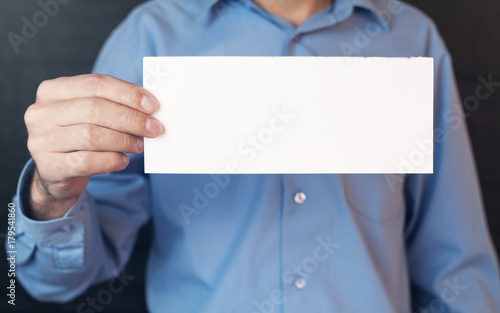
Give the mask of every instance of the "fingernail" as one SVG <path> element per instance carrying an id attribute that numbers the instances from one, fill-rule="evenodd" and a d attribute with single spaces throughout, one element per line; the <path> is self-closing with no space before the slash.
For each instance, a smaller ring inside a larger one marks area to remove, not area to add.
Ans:
<path id="1" fill-rule="evenodd" d="M 129 161 L 129 159 L 127 155 L 123 154 L 122 157 L 123 166 L 126 167 L 128 165 Z"/>
<path id="2" fill-rule="evenodd" d="M 154 119 L 148 119 L 146 123 L 146 130 L 151 134 L 155 136 L 160 134 L 163 128 L 161 124 L 161 123 Z"/>
<path id="3" fill-rule="evenodd" d="M 143 96 L 142 100 L 141 101 L 141 106 L 146 112 L 151 113 L 157 110 L 159 106 L 158 102 L 153 98 L 148 96 Z"/>
<path id="4" fill-rule="evenodd" d="M 139 152 L 142 152 L 144 147 L 144 142 L 142 138 L 141 138 L 139 139 L 138 139 L 137 143 L 137 147 Z"/>

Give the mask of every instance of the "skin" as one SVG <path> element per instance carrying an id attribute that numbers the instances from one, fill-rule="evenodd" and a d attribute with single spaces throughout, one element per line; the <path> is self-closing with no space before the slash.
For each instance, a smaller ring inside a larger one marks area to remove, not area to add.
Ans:
<path id="1" fill-rule="evenodd" d="M 28 132 L 28 148 L 34 160 L 36 167 L 30 189 L 30 211 L 25 213 L 30 217 L 37 220 L 49 220 L 62 217 L 86 188 L 90 176 L 123 170 L 128 165 L 129 159 L 124 153 L 142 153 L 144 144 L 143 137 L 154 138 L 163 132 L 163 126 L 150 115 L 158 109 L 159 104 L 152 94 L 143 88 L 110 76 L 93 74 L 71 77 L 63 77 L 42 82 L 37 91 L 36 102 L 29 107 L 25 114 L 25 122 Z M 257 5 L 297 26 L 313 14 L 322 10 L 331 4 L 331 0 L 253 0 Z"/>
<path id="2" fill-rule="evenodd" d="M 300 25 L 312 15 L 321 11 L 329 6 L 334 1 L 330 0 L 256 0 L 252 1 L 267 11 L 284 19 L 296 27 Z"/>
<path id="3" fill-rule="evenodd" d="M 143 88 L 106 75 L 83 75 L 74 77 L 64 77 L 46 81 L 39 86 L 35 103 L 29 107 L 25 114 L 25 121 L 28 132 L 28 148 L 36 164 L 36 168 L 32 182 L 30 196 L 30 217 L 40 220 L 47 220 L 62 217 L 86 188 L 89 176 L 123 170 L 128 164 L 128 157 L 123 153 L 141 153 L 143 149 L 143 137 L 153 138 L 162 132 L 163 127 L 157 120 L 150 116 L 160 106 L 152 94 Z"/>

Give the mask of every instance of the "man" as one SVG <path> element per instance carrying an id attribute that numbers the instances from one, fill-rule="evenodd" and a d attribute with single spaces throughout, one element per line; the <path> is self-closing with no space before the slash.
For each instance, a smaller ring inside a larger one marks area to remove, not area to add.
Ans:
<path id="1" fill-rule="evenodd" d="M 36 102 L 25 114 L 29 135 L 28 146 L 33 157 L 22 173 L 15 202 L 18 208 L 18 275 L 28 292 L 41 301 L 68 301 L 94 283 L 108 279 L 121 270 L 129 257 L 138 229 L 152 216 L 154 223 L 154 236 L 147 268 L 147 304 L 152 312 L 498 312 L 500 301 L 498 266 L 486 227 L 472 156 L 452 71 L 451 60 L 432 21 L 411 6 L 390 0 L 262 0 L 256 1 L 175 0 L 147 2 L 139 7 L 111 34 L 98 59 L 93 72 L 102 74 L 48 80 L 40 85 Z M 143 137 L 153 138 L 163 131 L 163 126 L 150 115 L 161 105 L 142 87 L 142 56 L 161 55 L 382 56 L 395 57 L 430 56 L 435 61 L 435 103 L 434 174 L 430 175 L 166 175 L 143 175 Z M 86 303 L 77 310 L 92 309 L 92 303 Z"/>

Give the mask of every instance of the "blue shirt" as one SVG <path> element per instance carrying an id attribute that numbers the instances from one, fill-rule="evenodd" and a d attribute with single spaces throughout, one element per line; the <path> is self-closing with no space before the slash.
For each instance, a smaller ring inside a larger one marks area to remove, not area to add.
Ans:
<path id="1" fill-rule="evenodd" d="M 338 0 L 297 27 L 263 10 L 250 1 L 175 0 L 171 1 L 149 1 L 135 9 L 110 37 L 97 60 L 94 72 L 109 74 L 137 84 L 142 83 L 142 57 L 147 56 L 202 56 L 225 55 L 266 56 L 372 56 L 396 57 L 427 56 L 435 60 L 435 108 L 434 175 L 144 175 L 143 155 L 133 155 L 127 169 L 120 172 L 92 177 L 87 189 L 63 218 L 44 222 L 31 220 L 22 214 L 22 194 L 28 188 L 33 165 L 29 162 L 21 177 L 15 199 L 18 209 L 18 277 L 32 296 L 43 301 L 67 301 L 82 292 L 90 285 L 116 275 L 128 260 L 139 228 L 153 217 L 154 233 L 147 269 L 147 304 L 151 312 L 247 312 L 251 313 L 340 312 L 500 312 L 500 294 L 498 265 L 487 230 L 471 149 L 454 79 L 450 57 L 433 23 L 422 13 L 409 5 L 392 0 Z M 92 309 L 87 303 L 79 310 Z"/>

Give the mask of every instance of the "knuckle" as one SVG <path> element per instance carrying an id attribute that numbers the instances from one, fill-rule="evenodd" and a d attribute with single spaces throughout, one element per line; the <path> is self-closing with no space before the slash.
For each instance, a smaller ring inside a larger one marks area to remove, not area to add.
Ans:
<path id="1" fill-rule="evenodd" d="M 91 74 L 87 75 L 81 76 L 84 81 L 84 85 L 87 89 L 88 90 L 93 92 L 94 93 L 98 91 L 103 89 L 105 85 L 107 80 L 107 76 L 103 74 Z"/>
<path id="2" fill-rule="evenodd" d="M 53 80 L 45 80 L 41 82 L 37 89 L 36 96 L 36 100 L 39 101 L 43 99 L 46 94 L 49 89 L 50 91 L 50 85 L 55 81 Z"/>
<path id="3" fill-rule="evenodd" d="M 80 126 L 80 134 L 77 134 L 77 137 L 80 136 L 82 137 L 84 141 L 92 141 L 94 138 L 94 130 L 91 124 L 84 124 Z"/>
<path id="4" fill-rule="evenodd" d="M 139 104 L 141 101 L 144 94 L 142 87 L 136 86 L 133 87 L 132 86 L 129 94 L 130 100 L 131 103 L 135 103 L 139 105 Z"/>
<path id="5" fill-rule="evenodd" d="M 131 128 L 137 128 L 137 125 L 139 125 L 143 119 L 143 118 L 142 114 L 137 111 L 132 109 L 127 109 L 129 110 L 124 110 L 124 117 L 123 115 L 124 120 L 126 123 L 126 125 L 130 125 Z"/>
<path id="6" fill-rule="evenodd" d="M 89 98 L 84 98 L 83 102 L 85 107 L 86 107 L 86 110 L 91 111 L 95 110 L 97 108 L 98 104 L 98 99 L 94 97 L 87 97 Z"/>
<path id="7" fill-rule="evenodd" d="M 40 130 L 44 129 L 49 121 L 47 117 L 47 107 L 39 105 L 33 104 L 26 109 L 24 116 L 24 122 L 29 135 L 30 134 L 39 133 Z"/>
<path id="8" fill-rule="evenodd" d="M 77 152 L 76 152 L 68 154 L 68 158 L 67 162 L 69 167 L 73 172 L 75 176 L 79 176 L 86 172 L 86 170 L 90 168 L 92 160 L 91 154 L 87 152 L 81 151 Z"/>
<path id="9" fill-rule="evenodd" d="M 42 81 L 37 88 L 36 99 L 37 102 L 42 101 L 49 95 L 52 90 L 57 87 L 57 85 L 69 79 L 68 77 L 57 77 L 59 78 L 50 79 Z"/>
<path id="10" fill-rule="evenodd" d="M 83 171 L 87 171 L 92 166 L 92 162 L 93 158 L 91 153 L 85 152 L 80 152 L 79 155 L 81 156 L 80 159 L 80 167 L 82 170 Z"/>
<path id="11" fill-rule="evenodd" d="M 93 125 L 87 124 L 85 124 L 80 126 L 80 133 L 74 135 L 76 141 L 77 140 L 81 140 L 82 142 L 82 149 L 87 150 L 91 149 L 95 140 L 97 139 L 96 129 Z"/>
<path id="12" fill-rule="evenodd" d="M 33 155 L 35 153 L 36 149 L 36 143 L 34 139 L 30 136 L 28 136 L 27 143 L 27 147 L 30 153 L 31 154 Z"/>
<path id="13" fill-rule="evenodd" d="M 85 119 L 89 121 L 93 121 L 96 117 L 98 108 L 99 108 L 99 101 L 98 99 L 93 97 L 88 97 L 90 98 L 84 98 L 79 100 L 80 109 L 81 113 L 85 118 Z"/>
<path id="14" fill-rule="evenodd" d="M 36 119 L 36 109 L 34 105 L 30 105 L 25 112 L 24 117 L 24 121 L 29 131 L 30 126 L 33 125 Z"/>

